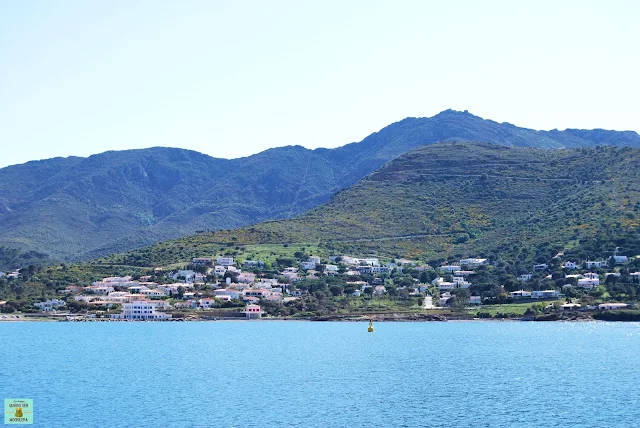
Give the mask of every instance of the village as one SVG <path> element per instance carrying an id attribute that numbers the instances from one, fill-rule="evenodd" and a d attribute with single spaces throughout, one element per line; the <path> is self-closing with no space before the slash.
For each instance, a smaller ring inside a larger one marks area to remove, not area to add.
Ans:
<path id="1" fill-rule="evenodd" d="M 396 259 L 384 264 L 376 257 L 359 258 L 343 255 L 323 259 L 317 256 L 307 256 L 277 271 L 265 269 L 265 262 L 258 260 L 239 261 L 227 256 L 193 258 L 184 268 L 165 271 L 162 267 L 155 268 L 153 274 L 141 276 L 106 277 L 87 285 L 71 285 L 59 290 L 56 298 L 34 302 L 34 310 L 49 317 L 68 320 L 157 321 L 227 317 L 253 319 L 278 316 L 265 308 L 288 306 L 314 293 L 306 284 L 309 280 L 326 279 L 342 285 L 330 288 L 331 296 L 355 299 L 381 299 L 402 296 L 406 299 L 415 299 L 423 312 L 442 310 L 455 305 L 459 309 L 495 303 L 496 298 L 483 295 L 473 285 L 475 275 L 491 268 L 487 258 L 464 258 L 453 264 L 432 266 L 405 259 Z M 557 288 L 558 280 L 547 263 L 534 264 L 530 273 L 519 275 L 517 279 L 521 286 L 515 290 L 502 289 L 499 297 L 502 303 L 549 302 L 541 308 L 546 312 L 600 311 L 633 308 L 633 302 L 602 301 L 597 303 L 590 299 L 580 302 L 567 296 L 576 294 L 570 290 L 592 293 L 604 283 L 620 278 L 622 269 L 638 257 L 615 256 L 608 260 L 576 262 L 564 261 L 559 266 L 560 253 L 551 262 L 564 273 Z M 624 271 L 634 283 L 640 283 L 640 271 Z M 10 280 L 18 280 L 21 273 L 17 270 L 0 276 Z M 537 287 L 529 287 L 535 278 Z M 0 300 L 0 308 L 8 302 Z M 547 287 L 536 289 L 541 283 Z"/>

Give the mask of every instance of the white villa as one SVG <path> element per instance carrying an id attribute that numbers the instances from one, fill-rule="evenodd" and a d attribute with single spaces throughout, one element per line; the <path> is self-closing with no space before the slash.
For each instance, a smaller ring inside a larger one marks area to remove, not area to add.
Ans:
<path id="1" fill-rule="evenodd" d="M 123 312 L 119 314 L 111 314 L 109 318 L 114 319 L 139 320 L 165 320 L 170 319 L 173 315 L 156 311 L 157 304 L 155 302 L 143 301 L 134 301 L 132 302 L 123 304 Z"/>
<path id="2" fill-rule="evenodd" d="M 231 257 L 226 257 L 219 256 L 216 260 L 216 265 L 229 266 L 233 265 L 234 263 L 234 259 Z"/>
<path id="3" fill-rule="evenodd" d="M 482 265 L 487 264 L 487 259 L 481 258 L 468 258 L 466 259 L 461 259 L 459 263 L 462 266 L 476 267 Z"/>
<path id="4" fill-rule="evenodd" d="M 66 304 L 64 301 L 60 300 L 54 298 L 43 302 L 36 303 L 35 306 L 37 306 L 40 310 L 45 311 L 51 311 L 63 306 Z"/>

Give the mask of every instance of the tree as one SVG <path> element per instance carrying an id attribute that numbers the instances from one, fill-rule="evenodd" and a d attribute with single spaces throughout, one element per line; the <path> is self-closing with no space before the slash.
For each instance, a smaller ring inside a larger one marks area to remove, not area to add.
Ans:
<path id="1" fill-rule="evenodd" d="M 335 284 L 330 287 L 329 290 L 332 294 L 333 296 L 337 296 L 342 295 L 344 290 L 342 286 Z"/>
<path id="2" fill-rule="evenodd" d="M 374 291 L 373 287 L 368 287 L 363 290 L 364 294 L 369 295 L 367 296 L 371 297 Z"/>
<path id="3" fill-rule="evenodd" d="M 179 299 L 183 299 L 184 295 L 185 289 L 183 286 L 179 286 L 177 290 Z"/>
<path id="4" fill-rule="evenodd" d="M 470 295 L 469 289 L 457 289 L 454 296 L 453 300 L 450 304 L 452 307 L 458 310 L 461 310 L 467 307 Z"/>

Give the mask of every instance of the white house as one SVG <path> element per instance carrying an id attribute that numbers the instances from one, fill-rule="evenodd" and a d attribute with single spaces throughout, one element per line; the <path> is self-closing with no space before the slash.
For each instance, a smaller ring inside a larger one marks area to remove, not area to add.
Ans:
<path id="1" fill-rule="evenodd" d="M 586 261 L 585 264 L 585 268 L 588 269 L 593 269 L 606 268 L 607 266 L 607 262 L 605 261 Z"/>
<path id="2" fill-rule="evenodd" d="M 165 296 L 164 292 L 161 290 L 157 289 L 149 290 L 151 289 L 140 290 L 140 294 L 146 297 L 151 298 L 160 298 Z"/>
<path id="3" fill-rule="evenodd" d="M 518 278 L 517 279 L 522 282 L 527 282 L 531 280 L 533 276 L 532 274 L 525 274 L 518 276 Z"/>
<path id="4" fill-rule="evenodd" d="M 210 258 L 202 257 L 192 258 L 192 264 L 197 265 L 207 266 L 212 264 L 212 259 Z"/>
<path id="5" fill-rule="evenodd" d="M 563 269 L 574 270 L 578 269 L 579 267 L 580 266 L 576 263 L 571 261 L 568 261 L 563 264 Z"/>
<path id="6" fill-rule="evenodd" d="M 542 264 L 537 264 L 533 265 L 533 270 L 534 272 L 538 272 L 546 270 L 548 267 L 549 266 L 545 263 L 540 263 Z"/>
<path id="7" fill-rule="evenodd" d="M 566 303 L 562 305 L 561 304 L 560 308 L 563 312 L 574 311 L 579 310 L 581 307 L 581 305 L 576 303 Z"/>
<path id="8" fill-rule="evenodd" d="M 598 309 L 601 310 L 612 310 L 623 309 L 627 307 L 628 305 L 624 303 L 604 303 L 599 305 L 598 304 Z"/>
<path id="9" fill-rule="evenodd" d="M 214 296 L 218 297 L 219 296 L 228 296 L 232 299 L 239 299 L 241 294 L 239 291 L 227 288 L 226 290 L 225 288 L 221 289 L 213 290 Z"/>
<path id="10" fill-rule="evenodd" d="M 36 303 L 35 306 L 37 306 L 40 310 L 45 311 L 51 311 L 59 308 L 65 305 L 66 304 L 64 301 L 60 300 L 54 298 L 43 302 Z"/>
<path id="11" fill-rule="evenodd" d="M 242 273 L 238 275 L 237 279 L 239 283 L 250 284 L 254 282 L 256 277 L 256 275 L 252 273 L 244 272 L 242 272 Z"/>
<path id="12" fill-rule="evenodd" d="M 109 318 L 115 319 L 138 320 L 165 320 L 170 319 L 173 315 L 156 311 L 156 302 L 140 301 L 134 301 L 132 302 L 123 304 L 123 312 L 119 314 L 111 314 Z"/>
<path id="13" fill-rule="evenodd" d="M 133 285 L 127 288 L 128 291 L 133 294 L 140 294 L 142 290 L 146 290 L 149 288 L 145 285 L 137 284 L 138 285 Z"/>
<path id="14" fill-rule="evenodd" d="M 445 305 L 452 296 L 451 293 L 447 292 L 440 294 L 439 305 L 441 307 Z"/>
<path id="15" fill-rule="evenodd" d="M 531 292 L 531 297 L 537 299 L 543 299 L 558 298 L 559 296 L 559 291 L 551 289 L 547 290 L 535 290 Z"/>
<path id="16" fill-rule="evenodd" d="M 630 274 L 630 278 L 631 277 L 633 281 L 638 282 L 640 282 L 640 272 L 634 272 Z"/>
<path id="17" fill-rule="evenodd" d="M 461 288 L 465 289 L 470 287 L 471 283 L 465 280 L 463 277 L 459 276 L 453 276 L 452 281 L 456 286 L 457 288 Z"/>
<path id="18" fill-rule="evenodd" d="M 216 260 L 216 265 L 229 266 L 233 265 L 234 263 L 234 259 L 231 257 L 226 257 L 219 256 Z"/>
<path id="19" fill-rule="evenodd" d="M 102 295 L 108 295 L 109 293 L 114 291 L 114 287 L 110 285 L 106 284 L 102 285 L 93 285 L 86 287 L 85 286 L 85 291 L 93 294 Z"/>
<path id="20" fill-rule="evenodd" d="M 437 269 L 443 272 L 447 272 L 451 273 L 462 270 L 460 265 L 444 265 L 442 266 L 441 266 Z"/>
<path id="21" fill-rule="evenodd" d="M 517 290 L 519 291 L 514 291 L 509 293 L 509 297 L 513 298 L 514 299 L 531 298 L 533 294 L 529 291 L 521 290 Z"/>
<path id="22" fill-rule="evenodd" d="M 628 257 L 626 256 L 616 256 L 618 255 L 614 256 L 615 264 L 624 264 L 628 263 Z"/>
<path id="23" fill-rule="evenodd" d="M 215 299 L 209 298 L 201 298 L 199 301 L 199 306 L 204 309 L 209 309 L 213 307 L 215 305 L 216 301 Z"/>
<path id="24" fill-rule="evenodd" d="M 262 310 L 260 306 L 255 304 L 248 304 L 243 312 L 246 316 L 246 318 L 251 319 L 260 319 L 263 313 Z"/>
<path id="25" fill-rule="evenodd" d="M 459 263 L 462 266 L 476 267 L 487 264 L 487 259 L 481 258 L 469 258 L 465 259 L 461 259 Z"/>
<path id="26" fill-rule="evenodd" d="M 178 270 L 173 276 L 173 280 L 177 280 L 180 278 L 184 278 L 185 282 L 188 283 L 193 283 L 195 278 L 196 273 L 192 270 Z"/>
<path id="27" fill-rule="evenodd" d="M 300 268 L 303 270 L 312 270 L 316 268 L 316 265 L 315 261 L 306 261 L 300 263 Z"/>

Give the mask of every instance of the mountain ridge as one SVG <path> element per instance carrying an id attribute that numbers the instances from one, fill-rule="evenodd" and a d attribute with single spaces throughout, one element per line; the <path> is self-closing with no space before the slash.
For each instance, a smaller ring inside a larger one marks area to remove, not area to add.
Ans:
<path id="1" fill-rule="evenodd" d="M 161 147 L 107 152 L 83 158 L 73 157 L 34 161 L 0 169 L 0 245 L 25 251 L 35 250 L 49 254 L 52 259 L 68 261 L 81 260 L 130 249 L 192 233 L 198 230 L 234 228 L 267 220 L 293 217 L 324 203 L 338 191 L 348 187 L 394 158 L 415 148 L 441 141 L 480 141 L 507 146 L 552 148 L 593 146 L 603 144 L 640 147 L 640 135 L 631 131 L 575 130 L 569 131 L 537 131 L 483 119 L 470 113 L 448 110 L 429 118 L 405 118 L 371 134 L 361 141 L 333 149 L 319 148 L 311 150 L 300 146 L 288 146 L 270 149 L 244 158 L 228 159 L 216 158 L 191 150 Z"/>

